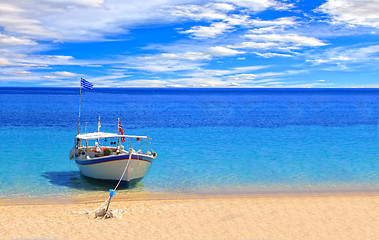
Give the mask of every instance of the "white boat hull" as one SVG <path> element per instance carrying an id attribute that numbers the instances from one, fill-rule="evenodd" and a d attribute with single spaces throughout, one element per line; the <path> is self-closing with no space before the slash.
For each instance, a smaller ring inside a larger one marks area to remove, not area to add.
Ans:
<path id="1" fill-rule="evenodd" d="M 125 171 L 122 181 L 126 181 L 128 182 L 141 180 L 146 174 L 151 164 L 153 157 L 133 155 L 128 168 L 127 165 L 129 159 L 129 155 L 121 155 L 117 156 L 103 157 L 88 159 L 80 160 L 82 159 L 75 159 L 80 171 L 84 176 L 96 179 L 107 180 L 112 180 L 119 181 L 125 169 Z"/>

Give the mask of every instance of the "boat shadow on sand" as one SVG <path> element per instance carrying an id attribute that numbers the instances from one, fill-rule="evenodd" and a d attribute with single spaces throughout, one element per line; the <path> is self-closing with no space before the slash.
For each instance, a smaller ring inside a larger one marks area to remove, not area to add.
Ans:
<path id="1" fill-rule="evenodd" d="M 108 191 L 116 186 L 118 181 L 99 180 L 90 178 L 84 176 L 78 171 L 53 171 L 49 172 L 44 172 L 41 176 L 49 180 L 50 183 L 54 185 L 62 186 L 80 190 L 97 191 Z M 144 187 L 142 182 L 121 182 L 118 189 L 142 190 Z"/>

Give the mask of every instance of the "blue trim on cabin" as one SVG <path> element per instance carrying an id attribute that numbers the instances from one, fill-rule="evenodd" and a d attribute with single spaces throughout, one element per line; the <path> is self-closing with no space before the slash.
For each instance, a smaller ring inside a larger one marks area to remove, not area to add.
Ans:
<path id="1" fill-rule="evenodd" d="M 88 165 L 101 163 L 113 161 L 127 160 L 129 159 L 129 155 L 119 155 L 115 156 L 110 156 L 100 157 L 95 159 L 89 160 L 85 160 L 75 159 L 75 161 L 77 164 L 84 165 Z M 152 158 L 150 157 L 136 155 L 132 155 L 132 160 L 137 160 L 146 161 L 150 163 L 152 163 Z"/>

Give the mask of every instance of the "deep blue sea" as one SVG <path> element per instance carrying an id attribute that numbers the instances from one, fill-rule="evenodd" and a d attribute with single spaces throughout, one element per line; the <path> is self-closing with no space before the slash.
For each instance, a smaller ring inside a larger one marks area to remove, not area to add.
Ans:
<path id="1" fill-rule="evenodd" d="M 133 188 L 120 190 L 126 192 L 226 193 L 243 193 L 297 191 L 303 192 L 322 191 L 379 191 L 379 89 L 150 89 L 103 89 L 95 88 L 91 90 L 82 89 L 81 132 L 92 132 L 97 130 L 97 119 L 101 115 L 102 131 L 117 132 L 117 117 L 121 120 L 125 134 L 136 135 L 146 135 L 153 138 L 154 148 L 158 155 L 145 178 Z M 13 88 L 1 87 L 0 92 L 0 132 L 1 136 L 0 173 L 0 198 L 25 197 L 56 197 L 107 191 L 110 187 L 89 180 L 81 176 L 75 163 L 68 158 L 77 131 L 79 96 L 79 88 Z"/>

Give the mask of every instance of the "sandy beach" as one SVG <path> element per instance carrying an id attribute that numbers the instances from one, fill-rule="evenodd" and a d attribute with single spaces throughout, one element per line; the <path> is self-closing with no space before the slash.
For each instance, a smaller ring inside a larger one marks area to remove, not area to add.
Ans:
<path id="1" fill-rule="evenodd" d="M 113 198 L 110 209 L 120 209 L 124 211 L 122 218 L 102 219 L 96 219 L 92 216 L 73 213 L 96 209 L 103 201 L 80 198 L 59 201 L 53 200 L 35 200 L 31 201 L 13 200 L 1 200 L 0 205 L 0 239 L 177 239 L 301 239 L 379 239 L 379 194 L 338 194 L 326 193 L 328 194 L 246 195 L 203 195 L 199 196 L 183 195 L 148 195 L 127 197 L 119 196 Z"/>

